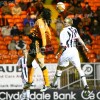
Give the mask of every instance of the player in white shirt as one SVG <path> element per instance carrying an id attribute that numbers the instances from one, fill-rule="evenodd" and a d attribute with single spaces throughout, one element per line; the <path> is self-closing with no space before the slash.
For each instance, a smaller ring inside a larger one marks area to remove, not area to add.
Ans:
<path id="1" fill-rule="evenodd" d="M 73 21 L 71 18 L 66 18 L 64 19 L 64 23 L 65 29 L 64 27 L 60 34 L 60 47 L 56 55 L 56 58 L 61 50 L 62 50 L 62 53 L 59 59 L 56 73 L 52 84 L 51 83 L 51 87 L 57 87 L 58 81 L 59 80 L 62 73 L 62 71 L 65 67 L 69 65 L 69 60 L 73 65 L 74 66 L 75 66 L 78 71 L 83 83 L 84 89 L 84 90 L 88 91 L 89 87 L 88 87 L 85 75 L 82 69 L 81 68 L 80 60 L 77 48 L 76 47 L 76 40 L 78 40 L 86 51 L 89 51 L 87 47 L 86 48 L 85 44 L 79 35 L 77 29 L 74 27 L 72 27 Z"/>
<path id="2" fill-rule="evenodd" d="M 22 73 L 21 78 L 22 76 L 22 82 L 24 86 L 27 82 L 28 80 L 28 71 L 26 63 L 27 65 L 27 58 L 28 50 L 23 50 L 23 54 L 25 55 L 20 58 L 19 59 L 17 63 L 17 67 L 22 68 Z M 30 94 L 30 89 L 25 90 L 23 89 L 21 97 L 21 100 L 29 100 Z M 37 62 L 35 60 L 32 62 L 33 68 L 35 65 L 35 69 L 37 66 Z M 35 86 L 34 82 L 32 85 Z"/>

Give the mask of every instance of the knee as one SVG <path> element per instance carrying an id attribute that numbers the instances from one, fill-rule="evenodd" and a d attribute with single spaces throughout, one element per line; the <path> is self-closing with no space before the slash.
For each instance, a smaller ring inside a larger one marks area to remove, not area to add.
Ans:
<path id="1" fill-rule="evenodd" d="M 57 70 L 56 72 L 56 76 L 59 77 L 62 75 L 62 71 L 61 70 Z"/>
<path id="2" fill-rule="evenodd" d="M 46 66 L 45 66 L 40 69 L 43 71 L 47 69 Z"/>

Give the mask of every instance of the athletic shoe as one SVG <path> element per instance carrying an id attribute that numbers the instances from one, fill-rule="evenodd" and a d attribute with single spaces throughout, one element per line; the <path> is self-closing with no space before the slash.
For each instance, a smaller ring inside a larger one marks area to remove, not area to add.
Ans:
<path id="1" fill-rule="evenodd" d="M 40 92 L 44 92 L 49 89 L 50 89 L 50 86 L 46 86 L 44 85 L 42 89 L 41 88 Z"/>
<path id="2" fill-rule="evenodd" d="M 32 86 L 32 83 L 28 83 L 28 81 L 24 86 L 23 90 L 24 89 L 30 89 L 30 86 Z"/>
<path id="3" fill-rule="evenodd" d="M 89 86 L 87 84 L 84 89 L 84 96 L 88 97 L 89 93 L 90 93 L 89 88 Z"/>
<path id="4" fill-rule="evenodd" d="M 51 88 L 55 88 L 55 89 L 59 86 L 57 85 L 54 86 L 52 82 L 51 85 L 50 83 Z"/>

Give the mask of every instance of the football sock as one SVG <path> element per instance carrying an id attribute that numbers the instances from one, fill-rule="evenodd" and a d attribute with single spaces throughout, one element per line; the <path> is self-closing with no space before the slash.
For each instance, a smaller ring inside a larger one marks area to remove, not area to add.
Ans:
<path id="1" fill-rule="evenodd" d="M 48 71 L 46 67 L 44 66 L 42 69 L 44 79 L 45 83 L 46 86 L 50 86 L 49 77 L 48 75 Z"/>
<path id="2" fill-rule="evenodd" d="M 34 68 L 32 67 L 30 68 L 28 68 L 28 83 L 32 83 L 33 81 Z"/>
<path id="3" fill-rule="evenodd" d="M 58 82 L 62 73 L 62 71 L 58 70 L 57 70 L 53 80 L 53 84 L 54 86 L 59 84 L 58 83 Z"/>

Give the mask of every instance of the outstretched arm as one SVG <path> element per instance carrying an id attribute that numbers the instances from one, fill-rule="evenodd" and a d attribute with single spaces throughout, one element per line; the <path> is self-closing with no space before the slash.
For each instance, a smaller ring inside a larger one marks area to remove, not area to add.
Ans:
<path id="1" fill-rule="evenodd" d="M 86 46 L 82 39 L 79 37 L 78 40 L 87 52 L 90 50 L 86 47 Z"/>

